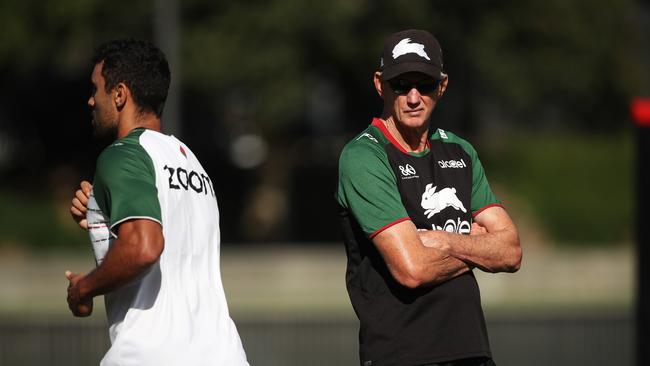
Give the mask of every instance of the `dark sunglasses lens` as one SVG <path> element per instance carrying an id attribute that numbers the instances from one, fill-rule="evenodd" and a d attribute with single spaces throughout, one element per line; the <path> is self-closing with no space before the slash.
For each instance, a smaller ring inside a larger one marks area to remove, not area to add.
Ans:
<path id="1" fill-rule="evenodd" d="M 434 92 L 437 89 L 438 85 L 438 81 L 434 81 L 430 82 L 423 82 L 416 85 L 417 90 L 422 94 L 430 94 Z"/>
<path id="2" fill-rule="evenodd" d="M 407 92 L 408 85 L 402 80 L 391 80 L 390 79 L 389 84 L 391 88 L 394 93 L 399 95 L 404 94 Z"/>
<path id="3" fill-rule="evenodd" d="M 399 80 L 390 80 L 389 84 L 394 93 L 400 95 L 408 93 L 412 88 L 416 88 L 421 94 L 429 94 L 435 91 L 438 87 L 439 81 L 425 81 L 418 83 L 413 83 L 409 81 L 405 80 L 397 79 Z"/>

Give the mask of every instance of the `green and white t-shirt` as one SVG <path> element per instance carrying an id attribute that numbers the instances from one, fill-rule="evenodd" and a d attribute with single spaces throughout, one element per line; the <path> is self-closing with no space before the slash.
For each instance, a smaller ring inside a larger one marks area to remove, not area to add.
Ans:
<path id="1" fill-rule="evenodd" d="M 220 274 L 220 240 L 219 213 L 212 182 L 190 149 L 175 137 L 144 129 L 136 129 L 106 148 L 99 156 L 87 216 L 90 236 L 97 265 L 101 263 L 117 234 L 117 225 L 129 219 L 149 219 L 161 224 L 164 237 L 164 250 L 158 261 L 148 272 L 124 287 L 105 295 L 111 347 L 101 362 L 101 366 L 148 365 L 248 365 L 238 332 L 229 314 Z"/>

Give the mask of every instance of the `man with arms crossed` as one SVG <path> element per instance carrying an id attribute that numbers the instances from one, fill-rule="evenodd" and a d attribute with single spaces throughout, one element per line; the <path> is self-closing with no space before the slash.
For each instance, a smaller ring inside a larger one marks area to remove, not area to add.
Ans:
<path id="1" fill-rule="evenodd" d="M 381 118 L 375 118 L 365 130 L 346 145 L 340 157 L 338 195 L 348 260 L 346 283 L 351 302 L 360 321 L 360 358 L 362 366 L 417 365 L 479 366 L 493 365 L 477 282 L 472 271 L 474 267 L 487 272 L 515 272 L 520 268 L 521 252 L 517 229 L 491 190 L 476 152 L 469 143 L 448 131 L 428 129 L 431 113 L 447 88 L 449 80 L 442 67 L 442 52 L 436 39 L 428 31 L 406 30 L 392 35 L 385 42 L 379 69 L 374 75 L 374 85 L 384 104 Z"/>
<path id="2" fill-rule="evenodd" d="M 244 366 L 248 364 L 237 330 L 229 315 L 220 275 L 220 241 L 219 214 L 212 182 L 190 149 L 177 138 L 161 134 L 161 117 L 170 81 L 169 67 L 163 53 L 151 44 L 134 40 L 118 40 L 106 43 L 96 50 L 92 75 L 93 92 L 88 102 L 93 114 L 93 125 L 97 133 L 108 135 L 116 140 L 98 156 L 93 186 L 84 181 L 73 200 L 71 213 L 80 226 L 88 229 L 97 264 L 95 269 L 86 274 L 65 273 L 69 281 L 68 305 L 75 317 L 91 315 L 94 296 L 104 295 L 109 326 L 111 346 L 101 362 L 102 366 L 149 365 L 205 365 Z"/>

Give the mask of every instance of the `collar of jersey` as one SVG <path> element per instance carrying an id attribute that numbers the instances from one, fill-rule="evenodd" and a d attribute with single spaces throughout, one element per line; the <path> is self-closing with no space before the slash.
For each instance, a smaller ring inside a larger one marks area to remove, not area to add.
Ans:
<path id="1" fill-rule="evenodd" d="M 390 143 L 403 153 L 406 154 L 418 157 L 423 156 L 429 152 L 430 146 L 430 142 L 427 138 L 427 145 L 425 149 L 421 152 L 409 152 L 404 149 L 387 129 L 385 125 L 380 118 L 374 118 L 371 125 L 379 129 L 383 135 L 387 138 Z"/>

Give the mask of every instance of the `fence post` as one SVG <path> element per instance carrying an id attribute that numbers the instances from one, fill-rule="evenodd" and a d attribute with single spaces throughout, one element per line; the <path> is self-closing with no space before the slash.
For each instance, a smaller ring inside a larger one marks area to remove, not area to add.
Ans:
<path id="1" fill-rule="evenodd" d="M 635 170 L 636 174 L 636 192 L 637 196 L 635 212 L 636 220 L 637 277 L 636 306 L 636 364 L 640 366 L 650 364 L 650 232 L 646 227 L 650 220 L 650 98 L 636 98 L 632 100 L 630 109 L 632 118 L 636 125 L 636 137 L 637 165 Z"/>

